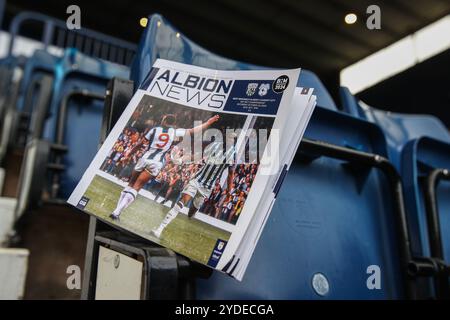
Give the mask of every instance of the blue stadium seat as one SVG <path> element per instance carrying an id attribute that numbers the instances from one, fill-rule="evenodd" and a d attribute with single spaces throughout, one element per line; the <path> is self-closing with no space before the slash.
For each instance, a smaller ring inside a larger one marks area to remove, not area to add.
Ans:
<path id="1" fill-rule="evenodd" d="M 74 92 L 83 91 L 94 95 L 105 96 L 107 82 L 114 77 L 126 78 L 130 75 L 127 67 L 86 56 L 74 49 L 66 49 L 64 56 L 55 67 L 55 76 L 54 92 L 43 131 L 43 139 L 68 146 L 68 150 L 62 163 L 67 167 L 65 173 L 61 176 L 60 187 L 58 197 L 65 200 L 70 195 L 98 149 L 98 138 L 92 139 L 86 139 L 86 137 L 99 137 L 103 112 L 103 101 L 99 99 L 78 99 L 69 96 Z M 65 118 L 61 118 L 60 114 L 62 103 L 68 98 Z M 63 136 L 61 141 L 58 141 L 58 126 L 62 127 Z"/>
<path id="2" fill-rule="evenodd" d="M 321 157 L 313 162 L 303 161 L 301 155 L 297 155 L 280 191 L 270 217 L 242 283 L 229 279 L 224 274 L 214 273 L 211 279 L 200 281 L 198 294 L 201 298 L 290 299 L 395 299 L 403 296 L 397 261 L 397 255 L 391 199 L 384 180 L 377 171 L 348 167 L 340 161 Z M 317 108 L 308 127 L 305 137 L 382 155 L 386 155 L 386 147 L 383 135 L 376 126 L 357 119 L 321 108 Z M 379 265 L 384 275 L 382 290 L 368 290 L 366 286 L 366 268 L 370 265 Z M 315 292 L 311 284 L 314 275 L 321 273 L 329 280 L 330 292 L 322 298 Z"/>
<path id="3" fill-rule="evenodd" d="M 427 210 L 426 206 L 427 188 L 424 184 L 433 170 L 444 169 L 450 169 L 450 134 L 448 130 L 440 120 L 432 116 L 426 115 L 417 115 L 393 113 L 380 110 L 367 106 L 354 97 L 347 88 L 340 88 L 341 100 L 344 111 L 356 117 L 365 119 L 379 126 L 383 131 L 389 147 L 389 157 L 401 174 L 405 189 L 405 205 L 407 210 L 409 227 L 411 234 L 411 246 L 412 252 L 415 256 L 432 257 L 436 258 L 430 250 L 430 237 L 436 236 L 436 230 L 430 230 L 433 224 L 427 220 Z M 433 189 L 437 187 L 436 194 L 437 212 L 440 223 L 438 230 L 441 235 L 442 257 L 436 257 L 450 263 L 450 217 L 447 213 L 450 209 L 450 204 L 448 195 L 450 190 L 448 181 L 442 181 L 436 186 L 429 186 Z"/>
<path id="4" fill-rule="evenodd" d="M 8 92 L 8 87 L 12 80 L 13 69 L 18 68 L 23 70 L 25 64 L 28 59 L 24 56 L 7 56 L 4 58 L 0 59 L 0 63 L 1 77 L 0 79 L 1 83 L 0 95 L 3 100 L 3 97 L 8 95 L 9 91 Z M 2 100 L 0 107 L 1 108 L 5 107 Z"/>
<path id="5" fill-rule="evenodd" d="M 85 55 L 119 64 L 128 65 L 135 54 L 136 45 L 86 28 L 70 30 L 66 28 L 66 21 L 60 20 L 35 12 L 24 11 L 18 14 L 12 19 L 9 28 L 10 38 L 7 49 L 8 54 L 6 58 L 0 60 L 0 129 L 2 133 L 0 152 L 0 164 L 6 156 L 7 146 L 22 148 L 26 141 L 34 136 L 33 131 L 37 130 L 36 136 L 40 136 L 42 128 L 33 126 L 37 123 L 41 123 L 41 114 L 33 110 L 36 103 L 41 107 L 51 92 L 41 93 L 40 86 L 47 85 L 54 79 L 46 79 L 42 81 L 42 74 L 52 75 L 53 66 L 58 58 L 49 53 L 50 45 L 55 53 L 62 51 L 66 48 L 76 48 Z M 37 30 L 41 28 L 42 32 L 40 40 L 43 50 L 38 50 L 28 59 L 22 56 L 16 57 L 14 54 L 17 42 L 25 28 L 22 26 L 32 24 Z M 12 90 L 12 70 L 19 66 L 24 71 L 20 83 L 19 90 Z M 36 102 L 39 95 L 40 102 Z"/>
<path id="6" fill-rule="evenodd" d="M 25 105 L 26 101 L 26 93 L 29 89 L 33 82 L 33 79 L 38 79 L 40 74 L 44 74 L 53 76 L 54 67 L 57 62 L 59 58 L 51 54 L 44 50 L 36 50 L 30 58 L 28 58 L 24 68 L 19 88 L 17 106 L 16 106 L 18 110 L 24 110 L 27 106 Z"/>
<path id="7" fill-rule="evenodd" d="M 54 67 L 53 96 L 42 120 L 42 135 L 30 141 L 26 148 L 25 155 L 21 170 L 21 181 L 18 194 L 17 218 L 21 216 L 25 211 L 41 204 L 42 192 L 46 191 L 48 195 L 46 201 L 51 202 L 64 203 L 75 187 L 97 151 L 102 121 L 104 101 L 107 83 L 112 77 L 129 78 L 129 71 L 127 67 L 98 59 L 86 56 L 75 49 L 66 49 L 62 58 L 58 60 Z M 31 182 L 25 183 L 29 178 Z"/>
<path id="8" fill-rule="evenodd" d="M 401 171 L 401 154 L 405 144 L 414 139 L 426 136 L 440 140 L 450 142 L 450 134 L 447 128 L 443 125 L 441 121 L 432 116 L 426 115 L 421 115 L 401 114 L 385 111 L 370 107 L 360 102 L 357 98 L 353 96 L 347 88 L 341 87 L 340 91 L 342 107 L 345 112 L 351 115 L 368 121 L 376 124 L 382 129 L 385 134 L 388 145 L 390 159 L 397 168 Z"/>
<path id="9" fill-rule="evenodd" d="M 23 69 L 23 73 L 19 82 L 17 92 L 11 93 L 17 96 L 8 107 L 7 114 L 4 120 L 2 144 L 1 145 L 3 160 L 8 145 L 15 149 L 20 149 L 24 147 L 27 141 L 32 135 L 35 128 L 37 114 L 40 112 L 36 108 L 48 105 L 51 97 L 54 68 L 58 58 L 43 50 L 36 50 L 31 57 L 27 59 Z"/>
<path id="10" fill-rule="evenodd" d="M 422 136 L 407 143 L 403 151 L 402 158 L 403 163 L 402 170 L 402 176 L 404 180 L 407 201 L 406 205 L 409 212 L 412 216 L 417 217 L 411 227 L 412 232 L 420 236 L 413 239 L 417 240 L 411 244 L 416 255 L 431 256 L 428 229 L 427 216 L 425 202 L 425 187 L 424 182 L 431 171 L 439 168 L 450 169 L 450 144 L 428 136 Z M 436 186 L 437 190 L 437 200 L 440 224 L 441 231 L 443 239 L 443 254 L 446 262 L 450 262 L 450 215 L 448 214 L 450 211 L 450 183 L 447 181 L 442 181 Z"/>
<path id="11" fill-rule="evenodd" d="M 203 299 L 282 299 L 316 298 L 333 299 L 351 298 L 358 299 L 379 299 L 398 298 L 403 296 L 399 270 L 392 210 L 392 200 L 384 179 L 375 170 L 349 165 L 345 162 L 323 157 L 316 158 L 298 154 L 280 192 L 276 203 L 243 281 L 239 282 L 216 271 L 210 278 L 197 281 L 197 297 Z M 161 58 L 212 68 L 232 70 L 264 69 L 260 67 L 220 57 L 198 46 L 181 34 L 159 15 L 152 15 L 142 37 L 131 73 L 131 79 L 140 85 L 156 59 Z M 385 138 L 379 127 L 367 121 L 338 112 L 335 104 L 319 79 L 312 72 L 304 71 L 297 85 L 315 87 L 315 93 L 318 97 L 318 105 L 305 135 L 307 138 L 320 140 L 353 149 L 388 156 Z M 381 267 L 384 276 L 381 290 L 368 290 L 366 286 L 367 275 L 366 268 L 370 265 L 377 265 Z M 323 297 L 314 292 L 311 283 L 313 276 L 321 273 L 328 279 L 330 291 Z"/>

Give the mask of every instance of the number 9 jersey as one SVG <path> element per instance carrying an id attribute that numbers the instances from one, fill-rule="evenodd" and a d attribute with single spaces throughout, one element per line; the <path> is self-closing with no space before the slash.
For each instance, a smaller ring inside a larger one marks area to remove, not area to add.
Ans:
<path id="1" fill-rule="evenodd" d="M 168 151 L 172 145 L 176 137 L 183 137 L 186 133 L 186 129 L 179 128 L 177 129 L 172 128 L 154 127 L 145 135 L 145 139 L 149 141 L 149 146 L 147 151 L 137 163 L 135 169 L 137 171 L 147 170 L 152 176 L 156 176 L 159 172 L 164 164 L 165 160 L 165 156 Z"/>

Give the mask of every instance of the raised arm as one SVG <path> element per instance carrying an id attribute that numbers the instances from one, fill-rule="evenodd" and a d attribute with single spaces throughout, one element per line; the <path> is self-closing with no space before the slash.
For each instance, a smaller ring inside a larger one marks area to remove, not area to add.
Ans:
<path id="1" fill-rule="evenodd" d="M 218 121 L 220 117 L 218 116 L 220 115 L 214 115 L 214 116 L 210 118 L 205 122 L 200 125 L 193 128 L 189 129 L 186 130 L 186 134 L 192 134 L 205 129 L 212 125 L 214 123 Z"/>
<path id="2" fill-rule="evenodd" d="M 230 192 L 233 179 L 235 170 L 234 171 L 234 166 L 229 166 L 228 168 L 227 185 L 228 193 Z"/>

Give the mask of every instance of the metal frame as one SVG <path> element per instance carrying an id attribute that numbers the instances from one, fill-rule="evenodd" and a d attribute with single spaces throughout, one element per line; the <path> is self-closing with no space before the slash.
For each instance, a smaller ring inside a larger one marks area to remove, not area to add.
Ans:
<path id="1" fill-rule="evenodd" d="M 31 137 L 39 138 L 42 133 L 42 126 L 48 110 L 53 89 L 53 75 L 41 74 L 33 78 L 27 89 L 25 96 L 24 107 L 22 110 L 18 110 L 14 109 L 17 114 L 16 118 L 14 121 L 10 139 L 9 140 L 9 146 L 15 148 L 23 148 Z M 33 109 L 33 95 L 36 90 L 39 90 L 35 107 Z M 34 123 L 30 123 L 32 119 Z"/>
<path id="2" fill-rule="evenodd" d="M 56 131 L 56 136 L 55 143 L 51 147 L 51 151 L 54 151 L 54 156 L 51 165 L 46 166 L 53 172 L 52 177 L 52 181 L 51 194 L 52 202 L 59 202 L 57 196 L 60 187 L 59 180 L 60 172 L 64 170 L 64 165 L 62 165 L 62 158 L 67 148 L 64 144 L 64 140 L 65 128 L 67 120 L 67 114 L 68 102 L 72 99 L 76 97 L 82 97 L 94 100 L 104 100 L 106 96 L 87 90 L 80 90 L 76 89 L 69 92 L 63 97 L 60 107 L 58 111 L 58 115 Z M 63 152 L 59 152 L 61 148 L 59 147 L 63 147 Z"/>
<path id="3" fill-rule="evenodd" d="M 436 189 L 438 184 L 440 180 L 445 180 L 450 181 L 450 174 L 449 170 L 445 169 L 433 169 L 426 178 L 424 187 L 425 199 L 425 204 L 427 216 L 427 221 L 430 246 L 430 251 L 432 256 L 440 259 L 444 259 L 441 235 L 439 215 L 436 194 Z"/>
<path id="4" fill-rule="evenodd" d="M 408 273 L 408 268 L 412 258 L 408 228 L 403 196 L 403 188 L 401 178 L 394 166 L 390 163 L 388 159 L 379 155 L 370 153 L 363 152 L 348 148 L 330 144 L 325 142 L 312 140 L 304 138 L 301 143 L 299 149 L 300 153 L 305 153 L 316 156 L 326 156 L 332 158 L 346 161 L 360 165 L 377 168 L 384 173 L 391 187 L 394 201 L 394 210 L 396 223 L 395 227 L 399 249 L 400 267 L 404 285 L 406 298 L 411 299 L 416 299 L 417 295 L 415 285 L 413 279 Z"/>
<path id="5" fill-rule="evenodd" d="M 81 96 L 93 99 L 105 99 L 102 95 L 83 90 L 73 90 L 64 96 L 58 114 L 57 137 L 55 142 L 51 142 L 37 138 L 31 140 L 25 151 L 25 156 L 29 148 L 36 147 L 39 149 L 35 156 L 33 163 L 28 164 L 26 155 L 22 165 L 21 174 L 19 181 L 19 186 L 18 190 L 21 190 L 22 181 L 25 179 L 24 174 L 31 174 L 30 188 L 28 193 L 20 192 L 19 197 L 28 197 L 26 210 L 35 208 L 45 204 L 67 205 L 66 200 L 57 198 L 59 187 L 59 177 L 61 172 L 65 170 L 65 166 L 62 163 L 62 156 L 69 150 L 63 143 L 66 118 L 66 113 L 69 100 L 77 96 Z M 44 182 L 48 177 L 47 172 L 51 172 L 52 182 L 50 198 L 46 199 L 42 199 L 42 194 Z M 22 173 L 22 170 L 26 170 L 27 165 L 32 166 L 26 172 Z M 15 224 L 20 226 L 20 220 Z"/>
<path id="6" fill-rule="evenodd" d="M 450 181 L 450 171 L 447 169 L 439 168 L 431 171 L 424 181 L 424 200 L 426 213 L 428 233 L 429 244 L 431 256 L 428 260 L 428 266 L 421 267 L 430 269 L 430 264 L 433 268 L 433 272 L 436 294 L 438 299 L 450 299 L 450 284 L 449 280 L 450 272 L 450 266 L 445 263 L 444 258 L 443 247 L 441 233 L 439 214 L 436 192 L 437 187 L 440 180 Z"/>
<path id="7" fill-rule="evenodd" d="M 190 261 L 186 258 L 176 254 L 171 250 L 140 241 L 135 238 L 113 231 L 98 232 L 94 241 L 94 257 L 93 265 L 97 266 L 98 260 L 98 254 L 100 246 L 104 246 L 127 255 L 137 255 L 142 257 L 144 266 L 143 272 L 144 276 L 143 289 L 143 299 L 151 299 L 158 300 L 179 298 L 184 299 L 195 299 L 195 282 L 193 278 L 190 274 Z M 91 287 L 90 285 L 89 299 L 95 299 L 95 285 L 97 273 L 96 267 L 90 279 Z"/>
<path id="8" fill-rule="evenodd" d="M 127 105 L 133 94 L 134 90 L 133 81 L 114 78 L 108 82 L 106 93 L 102 127 L 100 137 L 100 145 L 104 142 L 110 131 L 117 121 Z M 95 244 L 95 238 L 97 233 L 107 228 L 107 225 L 93 216 L 90 216 L 88 235 L 86 247 L 85 261 L 81 297 L 82 300 L 93 299 L 95 296 L 95 283 L 97 268 L 98 248 Z"/>
<path id="9" fill-rule="evenodd" d="M 1 132 L 0 135 L 0 164 L 3 164 L 4 158 L 6 154 L 9 141 L 9 137 L 12 123 L 9 121 L 13 121 L 15 110 L 19 94 L 19 88 L 21 79 L 14 80 L 13 79 L 4 85 L 8 93 L 3 101 L 3 103 L 0 107 L 1 108 L 0 127 Z M 10 69 L 8 70 L 11 72 L 10 77 L 12 77 L 14 71 Z"/>
<path id="10" fill-rule="evenodd" d="M 129 65 L 136 52 L 137 45 L 108 35 L 85 28 L 77 30 L 71 30 L 67 29 L 66 22 L 46 15 L 34 12 L 22 12 L 15 16 L 11 23 L 9 31 L 11 37 L 9 43 L 8 54 L 12 55 L 16 38 L 20 33 L 21 28 L 23 24 L 31 22 L 38 23 L 43 26 L 43 32 L 40 41 L 43 43 L 45 51 L 52 45 L 62 48 L 74 47 L 86 54 L 93 57 L 99 58 L 124 65 Z"/>

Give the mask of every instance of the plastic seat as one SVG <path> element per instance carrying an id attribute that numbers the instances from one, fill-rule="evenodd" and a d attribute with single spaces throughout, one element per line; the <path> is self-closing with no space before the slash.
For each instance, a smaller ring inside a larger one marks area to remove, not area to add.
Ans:
<path id="1" fill-rule="evenodd" d="M 46 201 L 64 203 L 73 190 L 92 159 L 97 152 L 102 121 L 104 101 L 107 83 L 112 77 L 128 78 L 130 70 L 126 67 L 83 55 L 75 49 L 67 49 L 62 57 L 54 67 L 55 74 L 52 99 L 42 119 L 42 135 L 37 139 L 32 140 L 27 147 L 21 173 L 21 183 L 18 194 L 19 198 L 16 216 L 21 216 L 28 208 L 32 208 L 42 203 L 42 194 L 44 190 L 48 194 Z M 25 182 L 28 178 L 32 182 Z"/>
<path id="2" fill-rule="evenodd" d="M 446 143 L 431 137 L 424 136 L 407 142 L 402 155 L 403 166 L 402 173 L 406 192 L 405 196 L 407 208 L 411 216 L 416 218 L 412 222 L 411 228 L 412 232 L 419 235 L 412 244 L 415 255 L 431 256 L 429 237 L 429 223 L 427 220 L 427 209 L 425 204 L 426 190 L 426 179 L 434 169 L 450 169 L 450 143 Z M 450 181 L 441 181 L 434 187 L 436 195 L 437 210 L 439 214 L 440 226 L 440 231 L 442 239 L 443 253 L 443 259 L 450 264 L 450 196 Z"/>
<path id="3" fill-rule="evenodd" d="M 25 105 L 26 99 L 26 93 L 31 84 L 34 81 L 32 80 L 37 78 L 39 74 L 53 75 L 54 67 L 59 59 L 59 58 L 51 54 L 44 50 L 36 50 L 30 58 L 28 58 L 23 71 L 23 75 L 21 81 L 19 89 L 19 95 L 17 103 L 17 109 L 22 110 L 28 106 Z"/>
<path id="4" fill-rule="evenodd" d="M 395 299 L 403 296 L 398 264 L 391 198 L 385 181 L 378 171 L 349 166 L 341 161 L 322 157 L 313 161 L 298 154 L 285 180 L 269 219 L 242 283 L 237 282 L 222 274 L 214 273 L 211 279 L 198 281 L 200 298 L 237 299 Z M 305 135 L 306 138 L 315 139 L 382 155 L 386 155 L 386 146 L 382 133 L 375 125 L 335 112 L 319 108 L 315 112 Z M 382 290 L 368 290 L 366 283 L 367 277 L 366 268 L 371 265 L 378 265 L 383 272 Z M 319 274 L 325 276 L 328 281 L 329 291 L 324 297 L 313 290 L 313 278 Z"/>
<path id="5" fill-rule="evenodd" d="M 448 195 L 450 191 L 450 185 L 448 181 L 442 181 L 435 186 L 426 186 L 425 182 L 433 170 L 444 169 L 450 169 L 450 135 L 448 130 L 440 120 L 430 115 L 418 115 L 393 113 L 380 110 L 367 106 L 356 99 L 347 88 L 341 88 L 341 98 L 344 110 L 351 115 L 365 119 L 378 125 L 383 131 L 389 146 L 389 156 L 400 172 L 405 188 L 405 202 L 411 235 L 411 247 L 414 255 L 421 257 L 431 257 L 442 259 L 448 264 L 450 260 L 450 217 L 447 213 L 450 209 L 450 204 Z M 436 237 L 436 230 L 430 230 L 434 224 L 427 220 L 427 188 L 435 189 L 437 213 L 440 224 L 436 227 L 440 235 L 439 244 L 442 248 L 440 256 L 436 256 L 430 249 L 433 245 L 430 241 L 430 237 Z"/>
<path id="6" fill-rule="evenodd" d="M 11 103 L 7 108 L 2 130 L 1 159 L 5 156 L 7 147 L 9 146 L 15 149 L 20 149 L 24 147 L 28 139 L 33 136 L 33 132 L 35 128 L 36 122 L 36 118 L 39 118 L 39 110 L 35 110 L 43 107 L 49 104 L 51 96 L 54 76 L 54 67 L 59 59 L 43 50 L 37 50 L 26 62 L 23 70 L 23 74 L 20 80 L 17 91 L 10 94 L 16 94 L 17 98 L 11 100 Z"/>
<path id="7" fill-rule="evenodd" d="M 392 200 L 385 181 L 375 169 L 366 169 L 329 158 L 298 154 L 279 194 L 275 205 L 243 281 L 239 282 L 219 272 L 214 272 L 209 279 L 197 279 L 197 297 L 201 299 L 312 299 L 316 298 L 335 299 L 347 298 L 362 299 L 379 299 L 398 298 L 403 296 L 397 262 L 397 251 L 393 227 Z M 145 81 L 145 77 L 155 59 L 160 58 L 212 68 L 232 70 L 264 69 L 261 67 L 238 62 L 218 56 L 200 47 L 182 35 L 159 15 L 152 15 L 141 39 L 138 52 L 131 71 L 131 79 L 140 84 Z M 318 98 L 318 105 L 305 135 L 307 138 L 320 140 L 353 149 L 387 156 L 387 147 L 383 133 L 376 125 L 338 112 L 327 90 L 313 73 L 304 70 L 297 85 L 313 87 Z M 381 290 L 368 290 L 366 286 L 367 275 L 366 270 L 369 265 L 378 265 L 383 271 L 384 277 Z M 328 279 L 330 291 L 322 297 L 313 290 L 312 278 L 319 273 Z"/>
<path id="8" fill-rule="evenodd" d="M 130 70 L 126 67 L 86 56 L 80 53 L 75 49 L 67 49 L 61 61 L 56 67 L 56 76 L 54 88 L 55 93 L 44 125 L 43 138 L 56 143 L 61 143 L 69 147 L 63 161 L 66 170 L 61 179 L 58 197 L 65 199 L 70 195 L 98 149 L 98 138 L 86 139 L 86 137 L 99 137 L 103 112 L 103 100 L 97 99 L 70 99 L 67 103 L 67 111 L 64 120 L 60 116 L 60 112 L 63 101 L 72 93 L 80 91 L 103 97 L 106 92 L 106 86 L 109 80 L 114 77 L 127 78 Z M 58 121 L 60 121 L 59 125 L 64 126 L 62 140 L 58 142 Z"/>
<path id="9" fill-rule="evenodd" d="M 446 142 L 450 142 L 450 133 L 440 120 L 435 117 L 428 115 L 423 115 L 403 114 L 380 110 L 369 106 L 361 102 L 351 94 L 348 88 L 341 87 L 340 92 L 342 105 L 344 112 L 356 117 L 369 121 L 378 125 L 384 132 L 388 143 L 390 159 L 397 168 L 401 171 L 401 154 L 404 147 L 410 141 L 425 136 Z"/>

